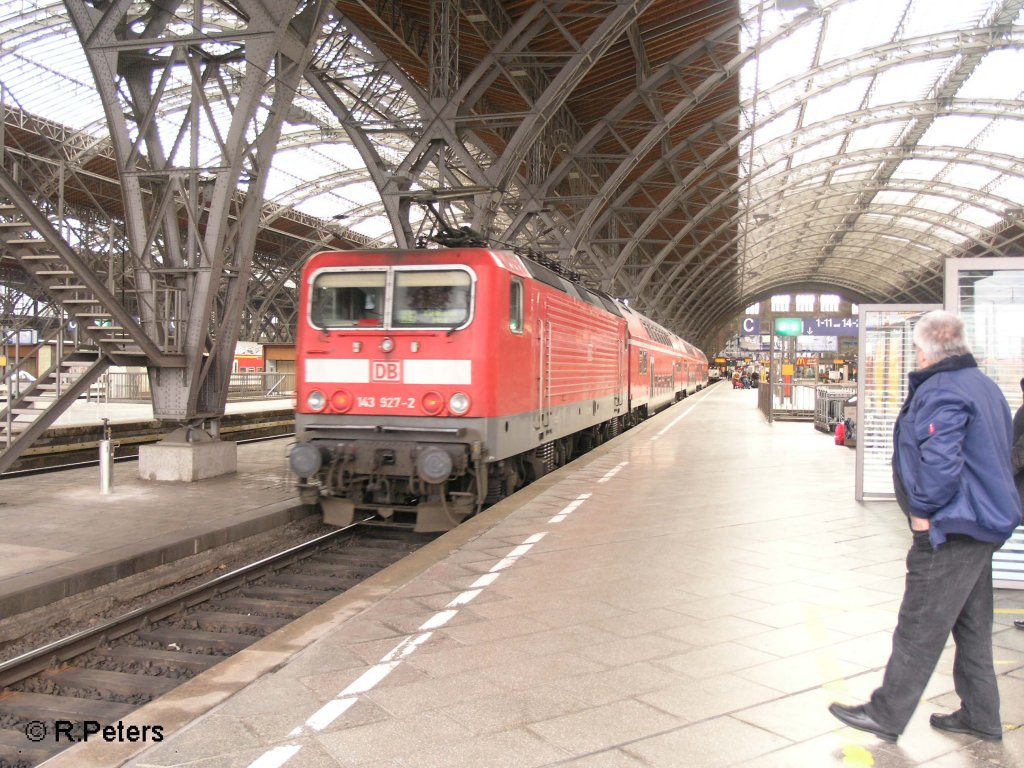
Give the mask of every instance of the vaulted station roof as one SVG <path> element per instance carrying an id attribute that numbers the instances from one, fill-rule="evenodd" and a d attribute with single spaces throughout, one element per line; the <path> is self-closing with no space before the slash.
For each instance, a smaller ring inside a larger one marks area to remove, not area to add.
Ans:
<path id="1" fill-rule="evenodd" d="M 538 250 L 707 349 L 721 325 L 752 302 L 786 290 L 826 290 L 873 302 L 941 300 L 942 261 L 960 255 L 1018 255 L 1024 196 L 1019 140 L 1024 88 L 1022 0 L 657 0 L 340 0 L 327 6 L 306 74 L 292 100 L 264 189 L 266 200 L 249 316 L 276 312 L 283 324 L 291 320 L 294 270 L 305 255 L 318 248 L 409 244 L 429 232 L 428 204 L 456 227 L 471 227 L 493 241 Z M 0 74 L 8 144 L 30 153 L 57 155 L 105 180 L 118 177 L 104 104 L 66 5 L 55 0 L 0 0 Z M 219 79 L 202 81 L 209 89 L 202 118 L 193 113 L 195 83 L 163 59 L 157 46 L 139 53 L 133 65 L 123 42 L 118 67 L 147 66 L 165 75 L 157 117 L 166 152 L 184 168 L 218 166 L 217 126 L 226 125 L 246 76 L 239 59 L 252 2 L 129 3 L 137 20 L 118 40 L 129 40 L 158 10 L 172 18 L 168 28 L 206 61 L 220 56 Z M 79 190 L 114 219 L 121 215 L 116 190 L 106 181 Z M 257 338 L 270 326 L 253 320 L 247 332 Z"/>

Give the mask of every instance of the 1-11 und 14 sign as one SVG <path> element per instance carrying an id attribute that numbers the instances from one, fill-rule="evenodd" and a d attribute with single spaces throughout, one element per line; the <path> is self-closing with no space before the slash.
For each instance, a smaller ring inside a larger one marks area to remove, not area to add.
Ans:
<path id="1" fill-rule="evenodd" d="M 818 335 L 825 336 L 857 336 L 859 326 L 858 317 L 852 316 L 844 317 L 812 317 L 806 318 L 778 317 L 774 318 L 774 332 L 776 336 Z M 762 334 L 760 317 L 747 316 L 743 318 L 741 326 L 741 335 L 746 336 Z M 768 333 L 767 327 L 763 332 Z"/>

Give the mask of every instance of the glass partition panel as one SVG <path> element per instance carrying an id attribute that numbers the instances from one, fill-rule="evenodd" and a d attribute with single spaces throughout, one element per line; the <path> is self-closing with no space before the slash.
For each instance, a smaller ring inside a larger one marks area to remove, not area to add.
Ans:
<path id="1" fill-rule="evenodd" d="M 961 316 L 965 323 L 968 341 L 980 368 L 999 385 L 1007 399 L 1012 412 L 1021 405 L 1020 379 L 1024 376 L 1024 257 L 1003 257 L 999 258 L 949 259 L 946 263 L 946 307 Z M 993 575 L 996 586 L 1024 588 L 1024 529 L 1018 528 L 1008 542 L 993 557 Z"/>
<path id="2" fill-rule="evenodd" d="M 917 366 L 912 336 L 914 325 L 921 316 L 940 305 L 860 305 L 856 439 L 856 500 L 890 500 L 895 498 L 891 469 L 893 427 L 907 393 L 909 372 Z"/>

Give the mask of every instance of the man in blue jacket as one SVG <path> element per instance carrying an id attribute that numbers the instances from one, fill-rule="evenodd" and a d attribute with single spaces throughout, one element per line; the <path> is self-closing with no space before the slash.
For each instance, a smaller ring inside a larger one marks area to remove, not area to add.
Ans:
<path id="1" fill-rule="evenodd" d="M 955 689 L 961 701 L 960 709 L 950 714 L 932 714 L 930 724 L 937 729 L 1000 741 L 1002 732 L 992 646 L 993 605 L 992 556 L 1020 523 L 1022 511 L 1011 468 L 1011 420 L 1009 406 L 999 387 L 979 370 L 965 339 L 963 322 L 951 313 L 940 310 L 924 314 L 913 332 L 919 369 L 910 374 L 908 395 L 895 424 L 893 470 L 897 498 L 909 521 L 914 540 L 908 553 L 905 590 L 893 639 L 893 648 L 882 683 L 865 706 L 830 705 L 830 712 L 844 723 L 894 743 L 913 714 L 952 630 L 956 647 L 953 671 Z"/>

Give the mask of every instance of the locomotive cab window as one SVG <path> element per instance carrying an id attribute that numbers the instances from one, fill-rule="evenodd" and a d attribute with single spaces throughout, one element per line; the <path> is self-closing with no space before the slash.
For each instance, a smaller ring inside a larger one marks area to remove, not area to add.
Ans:
<path id="1" fill-rule="evenodd" d="M 523 330 L 523 288 L 521 280 L 513 277 L 510 283 L 510 306 L 509 327 L 512 332 L 518 334 L 522 334 Z"/>
<path id="2" fill-rule="evenodd" d="M 311 293 L 311 321 L 313 325 L 322 328 L 377 327 L 382 325 L 386 285 L 386 272 L 325 272 L 315 278 Z"/>
<path id="3" fill-rule="evenodd" d="M 463 270 L 417 270 L 413 271 L 395 271 L 394 280 L 392 327 L 432 327 L 457 328 L 466 323 L 470 317 L 472 285 L 471 276 Z"/>

